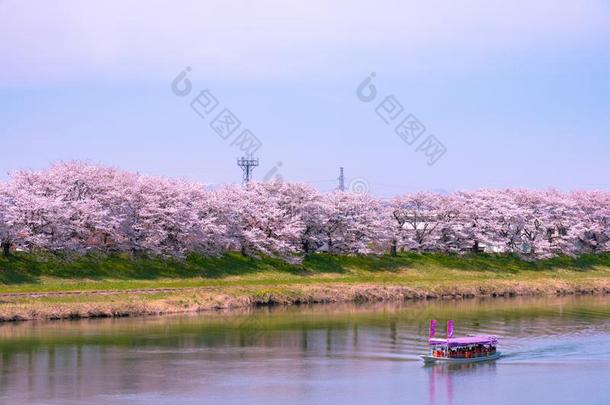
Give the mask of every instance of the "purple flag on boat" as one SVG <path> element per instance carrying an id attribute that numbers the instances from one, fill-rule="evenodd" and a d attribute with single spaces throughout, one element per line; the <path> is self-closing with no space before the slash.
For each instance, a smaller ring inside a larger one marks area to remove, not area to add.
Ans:
<path id="1" fill-rule="evenodd" d="M 430 320 L 429 333 L 429 337 L 432 338 L 435 336 L 435 332 L 436 320 L 432 319 Z"/>
<path id="2" fill-rule="evenodd" d="M 454 333 L 454 321 L 452 320 L 448 320 L 447 323 L 447 338 L 452 338 Z"/>

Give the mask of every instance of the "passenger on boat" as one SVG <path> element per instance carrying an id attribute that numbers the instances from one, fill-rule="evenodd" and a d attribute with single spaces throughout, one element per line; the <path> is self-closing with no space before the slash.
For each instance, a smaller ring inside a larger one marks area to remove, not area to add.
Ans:
<path id="1" fill-rule="evenodd" d="M 448 356 L 454 358 L 471 358 L 476 357 L 487 356 L 495 353 L 497 349 L 493 346 L 491 346 L 480 344 L 475 345 L 464 347 L 451 348 L 448 352 Z M 437 357 L 443 357 L 444 353 L 442 351 L 438 351 L 441 353 L 434 355 Z"/>

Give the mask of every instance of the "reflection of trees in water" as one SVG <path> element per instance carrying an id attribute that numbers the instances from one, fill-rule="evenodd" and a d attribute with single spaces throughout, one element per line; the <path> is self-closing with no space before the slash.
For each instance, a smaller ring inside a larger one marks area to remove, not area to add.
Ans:
<path id="1" fill-rule="evenodd" d="M 178 389 L 194 377 L 188 373 L 202 373 L 199 377 L 207 384 L 222 379 L 231 374 L 231 367 L 250 366 L 258 373 L 274 373 L 277 368 L 277 362 L 283 359 L 296 369 L 313 367 L 310 360 L 331 357 L 346 363 L 363 355 L 375 361 L 386 361 L 389 353 L 396 354 L 395 359 L 414 359 L 426 350 L 427 320 L 432 317 L 439 319 L 453 318 L 457 320 L 457 334 L 488 332 L 511 336 L 566 334 L 581 331 L 584 323 L 608 329 L 610 316 L 606 298 L 582 298 L 531 299 L 528 307 L 522 299 L 482 300 L 396 304 L 308 306 L 285 308 L 269 308 L 241 311 L 236 315 L 221 313 L 194 316 L 45 323 L 28 323 L 0 326 L 0 387 L 43 401 L 49 393 L 75 393 L 83 398 L 106 391 Z M 485 364 L 435 366 L 429 384 L 437 389 L 430 394 L 448 391 L 454 377 L 463 373 L 490 372 Z"/>
<path id="2" fill-rule="evenodd" d="M 494 332 L 493 328 L 509 326 L 519 333 L 536 324 L 551 326 L 559 325 L 563 328 L 566 320 L 587 321 L 602 323 L 610 319 L 610 312 L 606 297 L 547 297 L 547 298 L 477 299 L 454 301 L 423 301 L 395 304 L 379 303 L 360 305 L 351 304 L 283 307 L 267 307 L 226 312 L 207 313 L 195 316 L 144 318 L 43 322 L 25 322 L 20 324 L 0 325 L 0 351 L 23 351 L 29 346 L 47 348 L 53 345 L 72 345 L 79 344 L 135 347 L 164 345 L 168 347 L 235 343 L 235 336 L 239 336 L 241 347 L 259 343 L 261 338 L 274 332 L 298 329 L 315 330 L 331 327 L 335 330 L 350 328 L 354 326 L 396 325 L 396 329 L 402 331 L 403 327 L 419 336 L 427 335 L 428 319 L 457 319 L 457 332 Z"/>
<path id="3" fill-rule="evenodd" d="M 14 353 L 1 350 L 0 381 L 5 390 L 0 396 L 5 395 L 25 401 L 42 401 L 57 398 L 85 398 L 112 392 L 150 392 L 180 389 L 191 384 L 193 378 L 205 378 L 205 384 L 222 384 L 222 380 L 230 376 L 232 367 L 243 364 L 253 368 L 257 374 L 272 374 L 277 371 L 273 359 L 289 359 L 291 368 L 307 368 L 309 359 L 319 357 L 334 356 L 356 351 L 358 328 L 340 329 L 327 327 L 320 329 L 305 328 L 287 331 L 277 331 L 258 336 L 258 340 L 245 347 L 241 346 L 243 331 L 227 331 L 222 338 L 215 336 L 209 339 L 186 336 L 169 340 L 174 345 L 168 346 L 168 340 L 162 340 L 162 346 L 149 345 L 138 347 L 131 347 L 107 345 L 86 345 L 37 347 Z M 152 335 L 151 341 L 162 337 Z M 192 375 L 193 371 L 202 375 Z"/>
<path id="4" fill-rule="evenodd" d="M 391 321 L 389 324 L 390 332 L 390 340 L 393 348 L 395 348 L 397 344 L 398 339 L 397 338 L 397 332 L 396 323 L 395 321 Z"/>

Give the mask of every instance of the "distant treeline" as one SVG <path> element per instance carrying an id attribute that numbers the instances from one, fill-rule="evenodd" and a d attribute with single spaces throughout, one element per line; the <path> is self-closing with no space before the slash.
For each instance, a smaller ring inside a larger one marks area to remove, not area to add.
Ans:
<path id="1" fill-rule="evenodd" d="M 511 253 L 533 258 L 610 251 L 610 193 L 586 191 L 566 193 L 556 191 L 500 190 L 484 190 L 443 195 L 431 193 L 408 194 L 388 200 L 347 192 L 321 193 L 306 185 L 294 183 L 251 183 L 247 187 L 231 186 L 212 191 L 199 184 L 181 180 L 144 176 L 107 167 L 76 162 L 64 162 L 41 171 L 23 171 L 12 173 L 8 181 L 0 183 L 0 238 L 5 256 L 15 250 L 38 251 L 86 252 L 91 250 L 134 252 L 180 256 L 192 251 L 213 256 L 236 250 L 248 256 L 260 254 L 298 260 L 304 254 L 321 251 L 339 254 L 396 253 L 400 251 L 475 252 L 481 251 Z"/>

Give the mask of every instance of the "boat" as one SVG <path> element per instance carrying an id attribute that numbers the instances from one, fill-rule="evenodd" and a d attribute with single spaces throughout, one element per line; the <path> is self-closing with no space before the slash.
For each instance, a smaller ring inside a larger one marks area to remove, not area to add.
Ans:
<path id="1" fill-rule="evenodd" d="M 460 337 L 453 337 L 454 327 L 454 323 L 451 319 L 447 323 L 447 333 L 445 338 L 439 338 L 435 336 L 436 322 L 434 319 L 430 321 L 429 338 L 429 354 L 420 356 L 425 363 L 450 363 L 454 364 L 467 363 L 471 363 L 496 360 L 501 357 L 501 352 L 496 350 L 499 337 L 492 335 L 483 335 Z"/>

